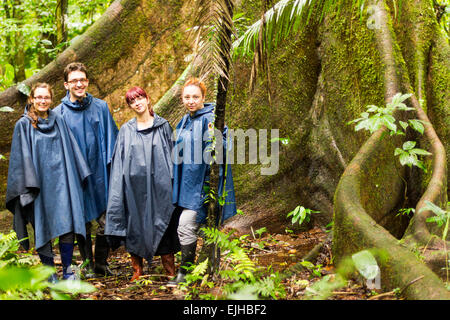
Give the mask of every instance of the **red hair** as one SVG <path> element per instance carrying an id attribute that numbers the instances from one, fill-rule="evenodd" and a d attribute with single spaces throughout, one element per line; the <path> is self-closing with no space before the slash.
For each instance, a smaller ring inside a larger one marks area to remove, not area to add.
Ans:
<path id="1" fill-rule="evenodd" d="M 185 88 L 188 86 L 197 86 L 200 90 L 202 94 L 203 98 L 204 96 L 205 98 L 207 89 L 203 81 L 198 78 L 194 77 L 190 77 L 185 83 L 182 89 L 182 93 L 184 91 L 184 87 Z"/>
<path id="2" fill-rule="evenodd" d="M 149 100 L 150 102 L 150 100 L 144 89 L 143 89 L 140 87 L 136 86 L 131 88 L 126 92 L 125 98 L 128 105 L 134 100 L 139 97 L 143 97 Z M 149 112 L 151 116 L 154 116 L 154 112 L 152 107 L 150 103 L 149 104 Z"/>

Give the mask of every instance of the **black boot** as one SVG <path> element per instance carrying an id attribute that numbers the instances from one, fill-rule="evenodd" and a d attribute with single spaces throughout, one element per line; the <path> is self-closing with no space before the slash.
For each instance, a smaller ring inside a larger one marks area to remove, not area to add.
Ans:
<path id="1" fill-rule="evenodd" d="M 171 280 L 167 283 L 167 286 L 172 287 L 177 285 L 185 280 L 185 277 L 188 272 L 186 268 L 193 264 L 195 260 L 196 254 L 197 241 L 187 245 L 181 245 L 181 261 L 179 270 L 175 278 Z"/>
<path id="2" fill-rule="evenodd" d="M 105 276 L 112 276 L 113 274 L 108 267 L 107 260 L 109 253 L 109 245 L 106 236 L 104 235 L 97 234 L 95 243 L 94 264 L 94 273 Z"/>
<path id="3" fill-rule="evenodd" d="M 42 264 L 54 268 L 55 266 L 53 257 L 49 257 L 39 253 L 40 261 L 41 259 Z M 56 273 L 51 274 L 47 280 L 47 281 L 53 284 L 54 284 L 58 281 Z"/>
<path id="4" fill-rule="evenodd" d="M 81 270 L 82 273 L 85 278 L 91 278 L 95 277 L 94 270 L 94 264 L 92 246 L 91 234 L 86 234 L 86 239 L 82 236 L 77 234 L 76 237 L 79 250 L 84 265 L 85 265 Z"/>

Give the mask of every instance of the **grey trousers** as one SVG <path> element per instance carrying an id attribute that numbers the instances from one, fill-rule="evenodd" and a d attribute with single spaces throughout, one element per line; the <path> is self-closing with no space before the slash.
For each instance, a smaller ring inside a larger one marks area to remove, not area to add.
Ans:
<path id="1" fill-rule="evenodd" d="M 197 241 L 197 236 L 198 238 L 197 232 L 199 228 L 199 224 L 196 221 L 197 212 L 193 210 L 187 209 L 183 209 L 179 219 L 179 223 L 177 231 L 179 239 L 181 245 L 188 245 L 193 243 Z"/>

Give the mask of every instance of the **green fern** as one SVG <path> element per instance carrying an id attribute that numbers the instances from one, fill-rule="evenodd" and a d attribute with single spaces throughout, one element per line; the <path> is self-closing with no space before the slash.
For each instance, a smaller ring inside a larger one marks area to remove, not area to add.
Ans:
<path id="1" fill-rule="evenodd" d="M 284 298 L 286 295 L 285 289 L 281 282 L 281 277 L 279 277 L 277 273 L 267 277 L 261 279 L 254 284 L 256 293 L 264 297 L 271 297 L 275 299 L 280 298 Z"/>

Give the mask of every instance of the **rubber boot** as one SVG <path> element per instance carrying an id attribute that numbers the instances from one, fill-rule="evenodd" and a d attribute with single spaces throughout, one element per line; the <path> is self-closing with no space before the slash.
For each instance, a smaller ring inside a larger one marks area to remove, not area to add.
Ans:
<path id="1" fill-rule="evenodd" d="M 73 255 L 74 245 L 71 243 L 59 243 L 63 273 L 63 280 L 75 280 L 76 276 L 73 271 L 71 267 Z"/>
<path id="2" fill-rule="evenodd" d="M 95 243 L 94 264 L 94 273 L 104 276 L 112 276 L 113 274 L 109 268 L 107 263 L 107 259 L 109 254 L 109 245 L 106 236 L 104 235 L 97 234 Z"/>
<path id="3" fill-rule="evenodd" d="M 167 275 L 170 277 L 174 277 L 175 275 L 175 261 L 174 254 L 172 253 L 170 254 L 161 255 L 161 262 Z"/>
<path id="4" fill-rule="evenodd" d="M 131 256 L 131 262 L 133 270 L 133 274 L 131 280 L 129 281 L 134 281 L 139 279 L 139 278 L 143 273 L 143 258 L 138 256 L 134 254 L 130 254 Z"/>
<path id="5" fill-rule="evenodd" d="M 86 234 L 86 239 L 82 236 L 77 234 L 76 237 L 80 254 L 83 261 L 83 264 L 85 264 L 85 268 L 84 266 L 81 271 L 84 277 L 87 278 L 91 278 L 95 277 L 94 270 L 94 264 L 92 246 L 91 234 Z"/>
<path id="6" fill-rule="evenodd" d="M 187 245 L 181 245 L 181 261 L 179 270 L 175 278 L 171 280 L 167 283 L 167 286 L 172 287 L 177 285 L 185 280 L 185 277 L 188 272 L 186 268 L 193 264 L 196 256 L 196 253 L 197 241 Z"/>
<path id="7" fill-rule="evenodd" d="M 53 257 L 49 257 L 42 254 L 39 254 L 40 259 L 43 265 L 44 265 L 55 268 Z M 58 281 L 56 273 L 54 273 L 48 277 L 47 281 L 50 283 L 54 284 Z"/>

